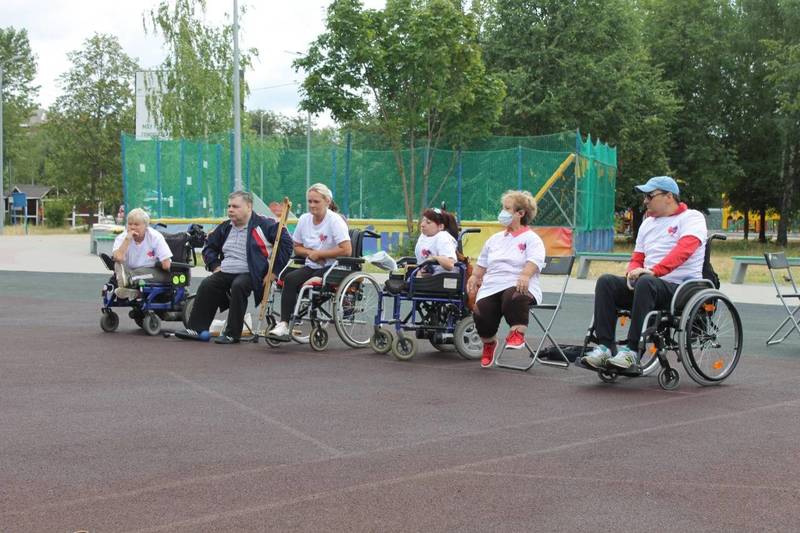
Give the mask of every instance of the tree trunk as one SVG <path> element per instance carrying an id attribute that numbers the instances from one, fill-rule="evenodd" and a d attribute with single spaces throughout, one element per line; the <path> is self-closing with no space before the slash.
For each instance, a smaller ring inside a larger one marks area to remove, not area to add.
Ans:
<path id="1" fill-rule="evenodd" d="M 767 243 L 766 234 L 766 209 L 762 207 L 759 210 L 759 231 L 758 242 L 763 243 Z"/>
<path id="2" fill-rule="evenodd" d="M 632 222 L 631 233 L 632 237 L 635 241 L 638 235 L 638 231 L 644 219 L 644 211 L 638 208 L 634 208 L 632 211 Z"/>
<path id="3" fill-rule="evenodd" d="M 791 146 L 787 147 L 785 142 L 782 152 L 781 169 L 780 173 L 783 186 L 783 193 L 780 205 L 780 218 L 777 237 L 776 241 L 779 246 L 786 247 L 788 242 L 787 224 L 792 212 L 792 197 L 794 193 L 794 172 L 793 157 L 795 156 L 796 146 Z"/>
<path id="4" fill-rule="evenodd" d="M 749 206 L 745 206 L 743 217 L 743 239 L 747 242 L 749 239 L 749 228 L 750 224 L 749 215 Z"/>

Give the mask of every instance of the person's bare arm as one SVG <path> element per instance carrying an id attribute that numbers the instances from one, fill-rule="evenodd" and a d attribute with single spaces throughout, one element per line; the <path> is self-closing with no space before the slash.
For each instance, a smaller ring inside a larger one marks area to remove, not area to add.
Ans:
<path id="1" fill-rule="evenodd" d="M 467 293 L 471 295 L 475 294 L 482 284 L 483 277 L 487 268 L 475 265 L 473 269 L 473 272 L 467 282 Z"/>

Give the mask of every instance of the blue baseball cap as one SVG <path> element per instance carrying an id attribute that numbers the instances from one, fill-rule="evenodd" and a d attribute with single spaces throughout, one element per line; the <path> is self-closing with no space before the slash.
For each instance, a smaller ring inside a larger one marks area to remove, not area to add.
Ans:
<path id="1" fill-rule="evenodd" d="M 650 178 L 645 184 L 635 186 L 636 190 L 642 193 L 648 193 L 656 190 L 660 190 L 678 195 L 680 194 L 679 188 L 676 182 L 673 178 L 666 176 L 658 176 Z"/>

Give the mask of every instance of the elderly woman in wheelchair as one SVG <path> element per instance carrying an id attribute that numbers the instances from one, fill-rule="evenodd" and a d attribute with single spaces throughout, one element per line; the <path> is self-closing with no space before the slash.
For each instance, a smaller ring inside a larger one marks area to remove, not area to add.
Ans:
<path id="1" fill-rule="evenodd" d="M 154 335 L 160 333 L 162 320 L 181 320 L 185 325 L 192 302 L 188 289 L 190 281 L 190 266 L 188 262 L 193 255 L 194 247 L 203 243 L 205 236 L 200 225 L 192 225 L 188 231 L 171 234 L 163 234 L 149 226 L 150 218 L 144 210 L 137 208 L 128 213 L 127 229 L 116 238 L 112 250 L 112 258 L 102 253 L 101 258 L 107 268 L 115 273 L 102 290 L 103 301 L 101 327 L 106 332 L 115 331 L 119 324 L 119 318 L 112 308 L 130 307 L 129 315 L 147 334 Z"/>
<path id="2" fill-rule="evenodd" d="M 718 384 L 733 371 L 741 352 L 741 324 L 737 311 L 729 299 L 717 290 L 719 285 L 710 263 L 710 250 L 704 216 L 680 202 L 678 185 L 672 178 L 661 176 L 652 178 L 646 184 L 635 187 L 643 194 L 648 216 L 641 225 L 626 277 L 603 275 L 596 284 L 593 322 L 589 329 L 585 344 L 596 343 L 595 347 L 582 358 L 583 365 L 597 371 L 603 381 L 612 381 L 620 374 L 635 376 L 651 373 L 660 365 L 659 383 L 665 390 L 677 387 L 679 377 L 677 371 L 670 367 L 665 355 L 666 350 L 676 351 L 688 374 L 701 385 Z M 615 323 L 620 315 L 631 319 L 627 339 L 615 341 Z"/>

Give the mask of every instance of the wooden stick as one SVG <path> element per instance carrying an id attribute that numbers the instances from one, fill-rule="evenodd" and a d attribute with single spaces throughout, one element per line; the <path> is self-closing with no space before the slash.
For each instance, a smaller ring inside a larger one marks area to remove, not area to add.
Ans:
<path id="1" fill-rule="evenodd" d="M 273 273 L 274 263 L 277 256 L 280 245 L 281 234 L 285 229 L 286 221 L 291 208 L 292 204 L 288 197 L 284 197 L 283 204 L 283 211 L 279 220 L 275 240 L 272 247 L 272 253 L 269 259 L 267 275 L 264 280 L 264 289 L 259 314 L 259 329 L 265 317 L 266 313 L 267 302 L 270 294 L 272 284 L 270 279 Z"/>

